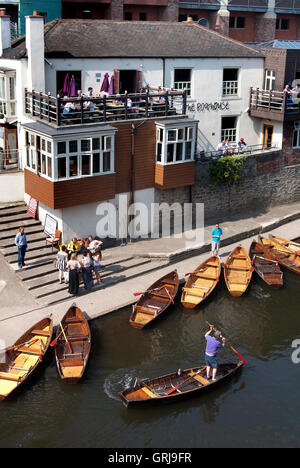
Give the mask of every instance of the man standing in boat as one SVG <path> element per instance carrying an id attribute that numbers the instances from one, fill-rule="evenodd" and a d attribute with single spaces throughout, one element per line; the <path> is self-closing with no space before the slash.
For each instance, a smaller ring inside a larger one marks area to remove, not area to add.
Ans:
<path id="1" fill-rule="evenodd" d="M 205 357 L 207 368 L 207 379 L 209 380 L 211 377 L 211 368 L 212 370 L 212 382 L 215 382 L 217 373 L 218 366 L 217 355 L 220 348 L 225 347 L 226 340 L 219 331 L 215 331 L 214 336 L 210 336 L 214 329 L 214 325 L 210 325 L 210 329 L 205 336 L 207 344 L 206 349 L 206 353 Z"/>
<path id="2" fill-rule="evenodd" d="M 211 233 L 212 237 L 212 255 L 217 256 L 219 256 L 220 243 L 223 232 L 219 224 L 216 224 L 215 228 L 213 229 Z"/>

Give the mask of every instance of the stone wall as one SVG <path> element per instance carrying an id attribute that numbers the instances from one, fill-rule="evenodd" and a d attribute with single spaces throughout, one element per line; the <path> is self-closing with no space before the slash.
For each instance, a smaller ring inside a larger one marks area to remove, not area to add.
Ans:
<path id="1" fill-rule="evenodd" d="M 196 182 L 194 186 L 166 191 L 156 190 L 155 201 L 160 202 L 174 203 L 176 202 L 187 203 L 191 200 L 195 203 L 205 203 L 205 220 L 217 219 L 221 222 L 230 216 L 243 213 L 248 216 L 251 212 L 262 212 L 272 206 L 294 202 L 300 200 L 300 166 L 286 166 L 282 151 L 273 151 L 253 156 L 249 156 L 244 166 L 244 178 L 238 185 L 231 187 L 220 185 L 215 188 L 211 186 L 209 163 L 199 163 L 196 167 Z"/>

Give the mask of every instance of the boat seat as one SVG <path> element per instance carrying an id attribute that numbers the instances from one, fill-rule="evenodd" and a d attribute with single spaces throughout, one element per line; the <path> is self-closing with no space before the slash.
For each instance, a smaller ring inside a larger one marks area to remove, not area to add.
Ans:
<path id="1" fill-rule="evenodd" d="M 136 306 L 137 312 L 140 313 L 141 313 L 154 316 L 158 313 L 145 307 L 140 306 Z"/>
<path id="2" fill-rule="evenodd" d="M 191 372 L 188 374 L 198 381 L 203 385 L 206 386 L 210 384 L 210 382 L 206 379 L 200 375 L 198 374 L 196 374 L 192 372 Z"/>
<path id="3" fill-rule="evenodd" d="M 210 267 L 218 268 L 218 265 L 210 263 L 205 264 L 207 265 L 205 266 Z"/>
<path id="4" fill-rule="evenodd" d="M 176 286 L 177 283 L 174 281 L 170 280 L 166 281 L 168 280 L 162 280 L 161 283 L 164 284 L 169 284 L 175 286 Z"/>
<path id="5" fill-rule="evenodd" d="M 230 265 L 226 267 L 231 270 L 243 271 L 248 272 L 249 270 L 249 268 L 234 266 L 233 266 Z"/>
<path id="6" fill-rule="evenodd" d="M 195 275 L 199 278 L 208 279 L 215 281 L 216 279 L 216 277 L 212 275 L 202 273 L 198 273 Z"/>
<path id="7" fill-rule="evenodd" d="M 248 280 L 244 281 L 233 279 L 228 279 L 229 282 L 233 284 L 246 285 L 248 284 Z"/>
<path id="8" fill-rule="evenodd" d="M 41 350 L 33 349 L 22 347 L 23 348 L 18 348 L 18 350 L 17 351 L 24 354 L 34 355 L 38 356 L 42 354 Z"/>
<path id="9" fill-rule="evenodd" d="M 44 330 L 40 330 L 34 329 L 36 330 L 32 330 L 31 334 L 36 335 L 42 336 L 49 337 L 51 336 L 51 332 L 49 331 Z"/>
<path id="10" fill-rule="evenodd" d="M 169 301 L 169 297 L 161 294 L 151 292 L 150 294 L 155 297 L 157 297 L 165 299 Z"/>
<path id="11" fill-rule="evenodd" d="M 67 324 L 71 324 L 84 323 L 84 321 L 82 319 L 74 317 L 75 318 L 68 318 L 64 320 L 64 323 Z"/>
<path id="12" fill-rule="evenodd" d="M 21 378 L 22 377 L 14 374 L 1 372 L 0 373 L 0 379 L 8 380 L 16 382 L 19 382 Z"/>
<path id="13" fill-rule="evenodd" d="M 151 391 L 151 390 L 144 386 L 142 387 L 142 391 L 146 393 L 146 394 L 152 398 L 156 398 L 159 396 L 155 394 Z"/>
<path id="14" fill-rule="evenodd" d="M 86 335 L 75 335 L 73 336 L 68 337 L 67 335 L 67 338 L 69 342 L 76 341 L 86 341 L 90 338 Z"/>
<path id="15" fill-rule="evenodd" d="M 183 291 L 188 295 L 199 297 L 203 297 L 203 296 L 205 293 L 201 291 L 195 291 L 194 289 L 184 288 L 183 287 Z"/>
<path id="16" fill-rule="evenodd" d="M 255 250 L 251 251 L 251 254 L 257 255 L 261 255 L 265 253 L 264 252 L 263 250 L 258 251 L 260 250 Z"/>

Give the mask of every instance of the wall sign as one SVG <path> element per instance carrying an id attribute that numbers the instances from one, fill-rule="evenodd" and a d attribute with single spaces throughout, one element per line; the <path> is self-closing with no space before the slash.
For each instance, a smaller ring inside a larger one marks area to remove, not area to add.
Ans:
<path id="1" fill-rule="evenodd" d="M 54 218 L 47 214 L 45 220 L 44 233 L 47 235 L 51 237 L 55 237 L 55 235 L 57 228 L 57 220 L 54 219 Z"/>
<path id="2" fill-rule="evenodd" d="M 33 218 L 34 220 L 36 217 L 36 216 L 38 205 L 38 201 L 35 199 L 31 197 L 29 202 L 27 210 L 27 214 Z"/>
<path id="3" fill-rule="evenodd" d="M 197 103 L 187 104 L 187 110 L 190 112 L 199 112 L 212 111 L 216 112 L 221 111 L 230 111 L 230 105 L 228 101 L 226 102 L 219 102 L 209 103 L 203 102 Z"/>

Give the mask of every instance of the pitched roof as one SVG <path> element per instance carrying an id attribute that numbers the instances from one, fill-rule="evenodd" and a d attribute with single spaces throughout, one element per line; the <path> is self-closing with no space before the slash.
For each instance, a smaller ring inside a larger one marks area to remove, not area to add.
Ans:
<path id="1" fill-rule="evenodd" d="M 73 20 L 57 19 L 45 25 L 45 57 L 50 58 L 90 58 L 131 57 L 211 57 L 228 58 L 232 57 L 249 58 L 263 57 L 260 52 L 248 46 L 194 23 L 142 22 L 120 22 L 100 20 Z M 3 58 L 18 59 L 26 57 L 25 35 L 12 43 L 12 48 L 3 53 Z"/>

